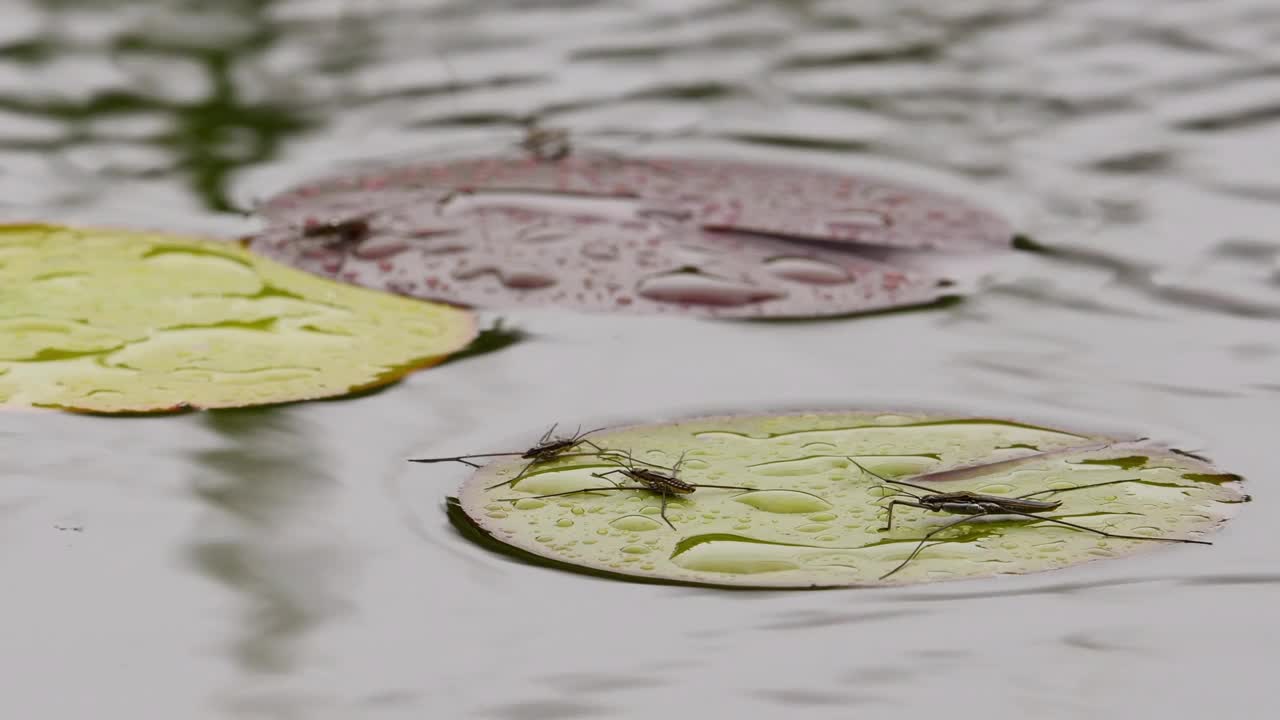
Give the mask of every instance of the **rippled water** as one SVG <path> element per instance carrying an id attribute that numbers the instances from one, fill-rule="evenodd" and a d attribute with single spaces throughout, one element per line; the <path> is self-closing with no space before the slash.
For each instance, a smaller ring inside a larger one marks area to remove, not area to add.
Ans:
<path id="1" fill-rule="evenodd" d="M 950 308 L 845 321 L 762 325 L 534 312 L 503 313 L 530 338 L 500 351 L 452 363 L 365 398 L 263 410 L 124 420 L 17 412 L 0 416 L 0 717 L 403 718 L 828 718 L 880 712 L 900 717 L 1183 717 L 1251 715 L 1270 704 L 1269 681 L 1278 656 L 1275 478 L 1280 338 L 1280 11 L 1272 1 L 702 2 L 310 2 L 136 3 L 5 0 L 0 28 L 0 215 L 238 233 L 255 227 L 237 211 L 301 178 L 356 162 L 511 142 L 526 115 L 573 128 L 592 146 L 783 160 L 889 173 L 992 204 L 1053 254 L 1023 254 L 988 279 L 986 293 Z M 463 541 L 446 521 L 442 503 L 466 473 L 403 463 L 404 457 L 523 445 L 554 421 L 593 425 L 717 411 L 783 407 L 935 408 L 1138 432 L 1209 454 L 1225 469 L 1246 475 L 1255 501 L 1206 548 L 1179 548 L 1052 573 L 876 591 L 749 593 L 614 583 L 520 564 Z"/>

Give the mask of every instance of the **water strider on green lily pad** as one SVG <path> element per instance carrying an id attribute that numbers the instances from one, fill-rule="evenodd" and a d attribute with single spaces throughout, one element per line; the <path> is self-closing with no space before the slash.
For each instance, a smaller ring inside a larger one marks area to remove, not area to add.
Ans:
<path id="1" fill-rule="evenodd" d="M 1220 472 L 1199 458 L 1155 445 L 990 419 L 879 413 L 851 412 L 715 417 L 610 429 L 592 435 L 605 454 L 538 463 L 509 487 L 500 484 L 525 468 L 521 460 L 497 461 L 477 470 L 461 489 L 457 505 L 474 526 L 494 540 L 542 558 L 589 571 L 651 580 L 747 587 L 816 587 L 900 584 L 1047 570 L 1149 550 L 1194 553 L 1214 552 L 1214 548 L 1104 536 L 1094 533 L 1205 542 L 1245 499 L 1240 477 Z M 1002 514 L 969 515 L 896 505 L 891 530 L 885 530 L 889 503 L 895 500 L 927 506 L 930 493 L 968 492 L 1008 498 L 1053 490 L 1032 497 L 1054 507 L 1035 516 Z M 679 485 L 645 481 L 645 473 L 676 479 Z M 923 542 L 924 535 L 969 517 Z M 910 482 L 930 490 L 900 485 L 893 480 Z"/>
<path id="2" fill-rule="evenodd" d="M 413 370 L 437 363 L 466 346 L 477 335 L 474 319 L 467 311 L 334 283 L 257 257 L 232 244 L 153 233 L 31 225 L 0 226 L 0 406 L 40 406 L 101 413 L 163 412 L 188 408 L 235 407 L 337 396 L 391 382 Z"/>

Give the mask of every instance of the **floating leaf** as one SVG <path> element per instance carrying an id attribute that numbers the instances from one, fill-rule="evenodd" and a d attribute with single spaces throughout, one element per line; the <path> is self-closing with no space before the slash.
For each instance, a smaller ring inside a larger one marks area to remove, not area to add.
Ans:
<path id="1" fill-rule="evenodd" d="M 414 369 L 434 364 L 463 347 L 476 335 L 475 323 L 468 312 L 333 283 L 254 256 L 231 244 L 158 234 L 39 226 L 0 226 L 0 404 L 53 407 L 107 413 L 243 406 L 336 396 L 391 382 Z"/>
<path id="2" fill-rule="evenodd" d="M 1011 231 L 998 217 L 952 198 L 875 179 L 802 168 L 711 161 L 604 159 L 592 156 L 549 162 L 519 159 L 459 160 L 316 182 L 273 198 L 261 209 L 269 228 L 249 241 L 252 250 L 318 274 L 409 295 L 483 307 L 548 304 L 598 311 L 690 313 L 721 317 L 803 317 L 845 314 L 930 303 L 953 291 L 948 280 L 859 254 L 859 248 L 976 250 L 1008 247 Z"/>
<path id="3" fill-rule="evenodd" d="M 926 532 L 963 517 L 897 505 L 892 530 L 885 533 L 886 505 L 897 488 L 878 478 L 918 480 L 939 492 L 968 491 L 1004 497 L 1106 483 L 1110 484 L 1035 498 L 1061 501 L 1061 506 L 1042 515 L 1108 532 L 1146 537 L 1200 539 L 1223 523 L 1244 499 L 1238 477 L 1222 474 L 1201 460 L 1140 442 L 1110 442 L 1107 438 L 990 419 L 856 413 L 716 417 L 607 430 L 591 436 L 603 448 L 633 453 L 636 461 L 669 467 L 685 457 L 678 477 L 693 484 L 743 486 L 750 491 L 702 487 L 688 494 L 669 496 L 666 513 L 675 530 L 662 521 L 660 496 L 652 492 L 610 489 L 621 475 L 594 476 L 619 467 L 605 457 L 574 457 L 538 465 L 511 486 L 486 489 L 517 476 L 526 460 L 499 461 L 481 468 L 461 487 L 458 506 L 480 531 L 518 550 L 582 569 L 651 580 L 734 586 L 805 587 L 893 584 L 1041 571 L 1163 547 L 1188 552 L 1212 552 L 1204 547 L 1112 538 L 1031 518 L 1006 515 L 974 519 L 938 534 L 910 564 L 881 580 L 913 552 Z M 545 498 L 533 496 L 587 489 L 598 491 Z"/>

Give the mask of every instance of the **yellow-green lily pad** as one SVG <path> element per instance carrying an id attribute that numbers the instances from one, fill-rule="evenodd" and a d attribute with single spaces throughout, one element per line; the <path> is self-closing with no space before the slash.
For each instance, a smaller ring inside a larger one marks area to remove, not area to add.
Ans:
<path id="1" fill-rule="evenodd" d="M 1113 534 L 1204 542 L 1246 499 L 1238 476 L 1222 473 L 1197 457 L 1149 444 L 993 419 L 849 412 L 714 417 L 606 430 L 591 435 L 594 442 L 609 451 L 631 454 L 633 465 L 664 473 L 684 456 L 677 477 L 695 485 L 738 486 L 747 490 L 700 487 L 686 494 L 668 495 L 664 523 L 661 494 L 642 490 L 617 490 L 611 480 L 633 488 L 622 473 L 596 477 L 629 462 L 618 455 L 568 457 L 534 466 L 510 486 L 490 487 L 517 477 L 528 461 L 519 458 L 494 462 L 476 471 L 459 492 L 458 506 L 475 529 L 517 551 L 585 571 L 656 581 L 750 587 L 813 587 L 887 585 L 1043 571 L 1142 551 L 1215 552 L 1199 545 L 1110 537 L 1032 517 L 1003 514 L 976 518 L 940 532 L 905 566 L 926 533 L 968 516 L 899 505 L 894 510 L 892 530 L 885 531 L 888 501 L 962 490 L 1005 498 L 1056 489 L 1033 499 L 1062 501 L 1042 516 Z M 886 482 L 904 480 L 930 490 Z"/>
<path id="2" fill-rule="evenodd" d="M 24 225 L 0 227 L 0 405 L 49 407 L 101 413 L 159 412 L 193 408 L 235 407 L 338 396 L 392 382 L 412 370 L 435 364 L 468 344 L 477 334 L 473 316 L 464 310 L 334 283 L 255 256 L 233 244 L 153 233 Z"/>

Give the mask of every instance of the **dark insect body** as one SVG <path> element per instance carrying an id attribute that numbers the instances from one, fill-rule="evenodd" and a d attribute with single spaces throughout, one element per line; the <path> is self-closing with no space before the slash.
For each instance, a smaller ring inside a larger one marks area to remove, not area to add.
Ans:
<path id="1" fill-rule="evenodd" d="M 1069 488 L 1044 490 L 1013 497 L 989 495 L 967 491 L 940 492 L 928 487 L 883 477 L 849 458 L 851 462 L 861 470 L 885 483 L 922 490 L 925 494 L 916 494 L 897 488 L 892 488 L 897 495 L 906 495 L 913 500 L 892 500 L 888 505 L 888 517 L 883 531 L 891 531 L 893 510 L 896 504 L 935 512 L 942 512 L 966 516 L 940 526 L 925 534 L 911 554 L 900 564 L 879 578 L 882 580 L 896 573 L 917 557 L 934 535 L 958 525 L 986 516 L 1015 515 L 1081 530 L 1110 538 L 1210 545 L 1209 541 L 1189 539 L 1140 536 L 1111 533 L 1060 519 L 1036 514 L 1055 510 L 1061 506 L 1062 500 L 1032 500 L 1033 496 L 1058 493 L 1140 481 L 1136 478 L 1097 483 Z"/>
<path id="2" fill-rule="evenodd" d="M 344 247 L 357 244 L 367 238 L 370 232 L 370 225 L 367 217 L 355 217 L 342 220 L 337 220 L 319 223 L 308 223 L 302 230 L 303 237 L 310 238 L 327 238 L 330 245 Z"/>
<path id="3" fill-rule="evenodd" d="M 601 473 L 592 473 L 592 476 L 612 482 L 615 487 L 596 487 L 532 496 L 525 498 L 505 498 L 501 500 L 513 502 L 522 499 L 538 499 L 596 492 L 625 491 L 641 491 L 657 494 L 661 501 L 660 516 L 672 530 L 677 529 L 666 515 L 668 500 L 671 496 L 691 494 L 700 488 L 728 489 L 752 492 L 758 489 L 741 486 L 689 483 L 677 477 L 684 455 L 670 468 L 634 459 L 630 454 L 617 451 L 602 451 L 598 456 L 620 467 Z M 638 485 L 628 486 L 620 484 L 626 480 L 634 481 Z M 610 475 L 623 475 L 624 481 L 613 480 Z M 659 472 L 664 469 L 670 472 Z"/>
<path id="4" fill-rule="evenodd" d="M 534 161 L 542 163 L 554 163 L 566 160 L 576 153 L 570 130 L 563 128 L 540 127 L 534 117 L 524 121 L 525 136 L 515 145 L 529 155 Z M 671 169 L 661 164 L 638 157 L 631 157 L 615 151 L 588 148 L 589 153 L 596 161 L 603 161 L 615 167 L 629 163 L 639 163 L 659 173 L 669 176 L 673 175 Z M 651 138 L 653 134 L 643 134 L 634 137 L 634 142 L 643 142 Z"/>
<path id="5" fill-rule="evenodd" d="M 1208 463 L 1212 462 L 1208 458 L 1196 451 L 1187 451 L 1174 448 L 1170 448 L 1170 451 L 1179 455 Z"/>
<path id="6" fill-rule="evenodd" d="M 560 128 L 541 128 L 528 122 L 525 136 L 517 145 L 527 152 L 536 160 L 540 162 L 555 162 L 565 159 L 571 154 L 572 150 L 568 131 Z"/>
<path id="7" fill-rule="evenodd" d="M 554 438 L 553 434 L 558 424 L 554 424 L 547 430 L 535 445 L 524 451 L 484 453 L 447 457 L 410 459 L 409 462 L 424 463 L 457 462 L 476 468 L 481 467 L 470 460 L 476 458 L 507 456 L 516 456 L 531 461 L 515 476 L 485 489 L 492 489 L 505 485 L 511 485 L 518 481 L 536 464 L 567 457 L 598 456 L 609 452 L 585 438 L 589 435 L 605 428 L 599 428 L 581 433 L 581 427 L 570 437 Z M 586 445 L 594 449 L 594 452 L 575 453 L 570 452 L 581 445 Z"/>

